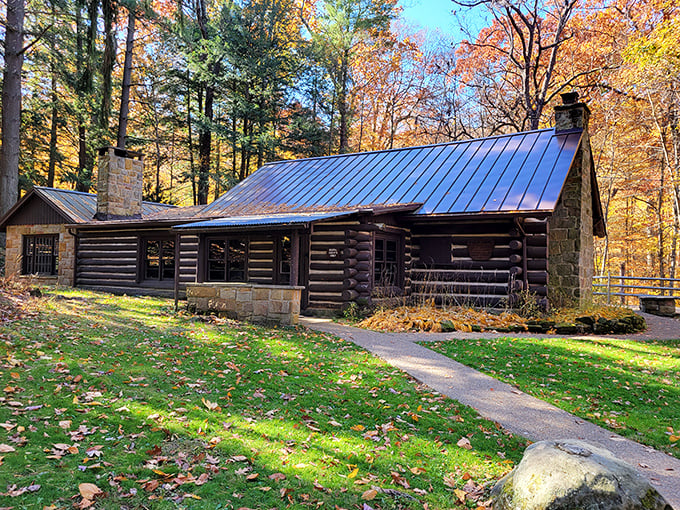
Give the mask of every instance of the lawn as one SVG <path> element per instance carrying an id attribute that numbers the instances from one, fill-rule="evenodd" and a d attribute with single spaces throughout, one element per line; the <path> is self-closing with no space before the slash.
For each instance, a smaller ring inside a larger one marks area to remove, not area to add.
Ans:
<path id="1" fill-rule="evenodd" d="M 206 321 L 184 313 L 176 314 L 167 299 L 121 297 L 59 288 L 40 301 L 38 315 L 0 327 L 0 503 L 0 507 L 31 508 L 296 508 L 376 509 L 482 507 L 491 485 L 518 461 L 526 443 L 458 403 L 437 394 L 350 343 L 332 337 L 292 328 L 267 329 L 227 320 Z"/>
<path id="2" fill-rule="evenodd" d="M 609 339 L 560 339 L 501 338 L 489 340 L 457 340 L 422 344 L 457 361 L 515 386 L 525 392 L 555 405 L 567 411 L 643 444 L 649 445 L 680 458 L 680 341 L 662 342 L 646 342 Z"/>

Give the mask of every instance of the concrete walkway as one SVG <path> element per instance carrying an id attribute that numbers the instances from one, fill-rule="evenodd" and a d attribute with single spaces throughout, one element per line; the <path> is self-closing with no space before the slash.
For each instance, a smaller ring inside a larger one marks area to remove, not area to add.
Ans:
<path id="1" fill-rule="evenodd" d="M 500 424 L 507 430 L 534 441 L 577 438 L 612 451 L 615 455 L 631 464 L 644 474 L 674 508 L 680 510 L 680 460 L 646 446 L 641 445 L 566 412 L 554 406 L 524 393 L 514 387 L 499 381 L 415 343 L 419 341 L 444 340 L 454 338 L 488 338 L 499 334 L 445 333 L 436 334 L 424 333 L 380 333 L 334 323 L 327 319 L 302 317 L 299 322 L 308 328 L 335 335 L 350 341 L 371 352 L 393 366 L 397 367 L 438 392 L 475 409 L 484 417 Z M 680 338 L 680 322 L 668 319 L 676 323 L 663 323 L 671 336 L 663 339 Z M 677 412 L 680 419 L 680 403 Z M 546 335 L 527 335 L 533 337 Z"/>

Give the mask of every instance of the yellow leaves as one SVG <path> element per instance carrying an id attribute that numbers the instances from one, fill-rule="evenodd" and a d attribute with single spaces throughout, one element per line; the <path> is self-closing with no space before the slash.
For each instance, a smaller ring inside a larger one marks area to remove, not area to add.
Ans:
<path id="1" fill-rule="evenodd" d="M 376 489 L 370 489 L 365 491 L 362 495 L 362 500 L 369 501 L 374 500 L 378 493 Z"/>
<path id="2" fill-rule="evenodd" d="M 454 493 L 458 499 L 461 503 L 464 503 L 466 498 L 467 493 L 463 490 L 456 488 L 454 489 Z"/>
<path id="3" fill-rule="evenodd" d="M 485 330 L 491 330 L 497 328 L 505 328 L 518 325 L 524 327 L 526 320 L 517 315 L 507 312 L 495 315 L 482 310 L 460 307 L 449 309 L 436 308 L 433 303 L 424 306 L 416 307 L 408 307 L 404 306 L 393 309 L 382 310 L 370 317 L 359 323 L 360 327 L 371 329 L 399 332 L 414 330 L 436 332 L 442 332 L 442 324 L 446 323 L 447 329 L 454 329 L 458 331 L 468 332 L 472 331 L 472 325 L 476 325 Z"/>
<path id="4" fill-rule="evenodd" d="M 419 475 L 426 472 L 427 471 L 423 468 L 419 467 L 410 467 L 409 470 L 410 471 L 415 475 Z"/>
<path id="5" fill-rule="evenodd" d="M 217 412 L 221 411 L 221 407 L 216 403 L 210 401 L 204 398 L 201 398 L 201 401 L 208 410 Z"/>
<path id="6" fill-rule="evenodd" d="M 365 428 L 363 425 L 359 424 L 358 424 L 351 427 L 350 428 L 355 431 L 360 432 L 364 430 Z"/>
<path id="7" fill-rule="evenodd" d="M 359 472 L 359 468 L 355 468 L 348 474 L 347 478 L 351 479 L 356 477 L 357 476 Z"/>
<path id="8" fill-rule="evenodd" d="M 11 372 L 10 374 L 11 378 L 16 380 L 20 380 L 20 374 L 16 372 Z"/>

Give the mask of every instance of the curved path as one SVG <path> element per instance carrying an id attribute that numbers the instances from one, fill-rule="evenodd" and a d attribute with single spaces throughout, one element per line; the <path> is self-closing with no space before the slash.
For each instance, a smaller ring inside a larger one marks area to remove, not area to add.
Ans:
<path id="1" fill-rule="evenodd" d="M 508 430 L 534 441 L 578 438 L 609 450 L 641 471 L 674 508 L 680 510 L 680 460 L 604 429 L 523 392 L 420 345 L 415 342 L 444 340 L 454 338 L 489 338 L 495 336 L 508 336 L 508 334 L 486 333 L 383 333 L 361 329 L 334 323 L 327 319 L 301 317 L 300 323 L 311 329 L 335 335 L 350 341 L 369 351 L 440 393 L 475 409 L 484 417 L 500 424 Z M 644 315 L 648 322 L 649 330 L 642 334 L 624 336 L 628 338 L 669 340 L 680 338 L 680 321 Z M 516 336 L 545 337 L 550 335 L 512 335 Z"/>

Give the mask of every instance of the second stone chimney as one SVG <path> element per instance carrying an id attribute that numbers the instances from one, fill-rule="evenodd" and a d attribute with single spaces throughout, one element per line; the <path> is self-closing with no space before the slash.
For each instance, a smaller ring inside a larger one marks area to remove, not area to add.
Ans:
<path id="1" fill-rule="evenodd" d="M 95 219 L 102 220 L 137 219 L 142 217 L 143 163 L 143 155 L 138 152 L 112 147 L 101 147 L 98 151 L 97 206 Z"/>
<path id="2" fill-rule="evenodd" d="M 588 106 L 582 102 L 578 102 L 579 94 L 575 91 L 561 94 L 563 104 L 559 105 L 554 108 L 555 114 L 555 129 L 556 133 L 578 129 L 587 130 L 590 113 Z"/>

